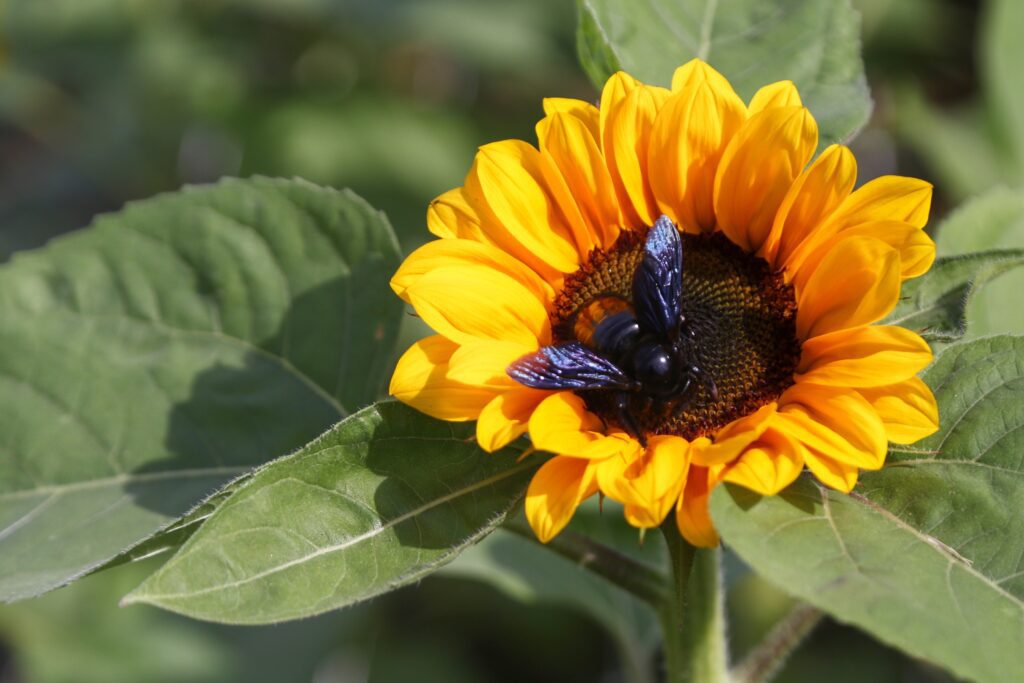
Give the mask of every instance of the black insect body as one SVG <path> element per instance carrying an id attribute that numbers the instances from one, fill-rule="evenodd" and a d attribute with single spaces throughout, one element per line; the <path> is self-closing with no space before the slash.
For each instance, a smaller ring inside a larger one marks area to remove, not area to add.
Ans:
<path id="1" fill-rule="evenodd" d="M 576 337 L 581 340 L 544 347 L 513 362 L 507 369 L 508 375 L 523 385 L 543 389 L 596 390 L 614 392 L 614 403 L 622 426 L 646 445 L 645 435 L 640 433 L 635 415 L 630 411 L 631 399 L 638 394 L 644 397 L 645 410 L 661 411 L 669 403 L 677 413 L 689 407 L 698 387 L 704 385 L 712 398 L 717 400 L 717 389 L 711 377 L 694 361 L 692 333 L 682 313 L 682 241 L 676 226 L 664 214 L 655 223 L 646 237 L 643 257 L 634 274 L 632 283 L 633 305 L 617 297 L 603 297 L 585 307 L 576 323 Z"/>

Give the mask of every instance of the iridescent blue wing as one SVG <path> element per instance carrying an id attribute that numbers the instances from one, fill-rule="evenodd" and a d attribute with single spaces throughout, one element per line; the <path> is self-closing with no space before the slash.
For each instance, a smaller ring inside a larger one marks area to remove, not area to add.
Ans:
<path id="1" fill-rule="evenodd" d="M 616 365 L 579 342 L 568 343 L 543 347 L 538 351 L 518 359 L 508 366 L 507 373 L 511 378 L 526 386 L 541 389 L 629 389 L 634 384 Z"/>
<path id="2" fill-rule="evenodd" d="M 678 335 L 682 304 L 682 278 L 683 258 L 681 237 L 676 227 L 667 216 L 661 215 L 648 233 L 644 247 L 643 259 L 635 272 L 633 282 L 633 301 L 637 319 L 645 330 L 673 339 Z"/>

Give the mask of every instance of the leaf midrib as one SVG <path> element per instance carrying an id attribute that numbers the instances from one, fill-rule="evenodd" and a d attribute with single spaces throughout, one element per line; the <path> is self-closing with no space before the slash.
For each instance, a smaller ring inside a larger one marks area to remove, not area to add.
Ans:
<path id="1" fill-rule="evenodd" d="M 364 541 L 369 540 L 404 522 L 417 517 L 438 506 L 537 466 L 528 460 L 509 469 L 432 500 L 363 533 L 339 543 L 322 547 L 313 552 L 238 580 L 214 585 L 188 592 L 169 594 L 154 594 L 150 593 L 139 596 L 131 594 L 124 599 L 125 604 L 141 601 L 151 602 L 183 600 L 210 593 L 236 588 L 281 572 L 304 563 L 326 555 L 341 551 Z M 178 556 L 173 562 L 181 561 L 191 553 L 186 552 Z"/>
<path id="2" fill-rule="evenodd" d="M 1024 601 L 1008 592 L 992 579 L 975 569 L 968 561 L 959 559 L 944 551 L 933 542 L 938 540 L 917 529 L 888 509 L 859 494 L 851 494 L 854 500 L 860 503 L 870 510 L 877 513 L 898 527 L 908 532 L 946 560 L 951 566 L 957 566 L 990 587 L 1017 607 L 1024 616 Z M 950 591 L 950 595 L 956 602 L 958 598 Z M 1021 627 L 1024 628 L 1024 620 Z"/>

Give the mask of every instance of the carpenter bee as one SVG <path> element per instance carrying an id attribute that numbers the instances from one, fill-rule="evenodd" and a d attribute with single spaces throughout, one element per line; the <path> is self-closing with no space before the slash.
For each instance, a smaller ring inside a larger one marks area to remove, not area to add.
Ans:
<path id="1" fill-rule="evenodd" d="M 632 277 L 632 303 L 616 296 L 602 296 L 586 305 L 577 313 L 574 325 L 575 341 L 548 346 L 518 359 L 508 366 L 507 375 L 525 386 L 543 389 L 568 389 L 613 392 L 613 401 L 621 426 L 646 446 L 646 440 L 631 409 L 632 397 L 643 396 L 645 409 L 662 410 L 667 404 L 680 413 L 690 405 L 698 388 L 703 384 L 714 401 L 719 394 L 713 380 L 696 362 L 693 354 L 694 335 L 682 311 L 682 280 L 683 258 L 682 239 L 675 225 L 663 214 L 646 235 L 642 259 Z"/>

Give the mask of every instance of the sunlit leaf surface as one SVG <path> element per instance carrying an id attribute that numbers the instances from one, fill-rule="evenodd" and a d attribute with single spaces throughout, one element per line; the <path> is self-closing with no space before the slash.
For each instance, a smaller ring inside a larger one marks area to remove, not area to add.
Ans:
<path id="1" fill-rule="evenodd" d="M 493 530 L 522 495 L 539 460 L 536 456 L 517 463 L 518 449 L 511 447 L 494 454 L 484 453 L 472 440 L 473 427 L 437 421 L 399 403 L 386 402 L 358 412 L 293 455 L 268 465 L 218 508 L 173 558 L 126 599 L 130 602 L 146 602 L 202 619 L 234 623 L 266 623 L 307 616 L 345 606 L 420 579 Z"/>
<path id="2" fill-rule="evenodd" d="M 847 0 L 641 0 L 632 3 L 619 0 L 579 0 L 578 51 L 582 64 L 593 82 L 599 86 L 619 68 L 648 83 L 668 85 L 676 67 L 698 56 L 723 73 L 744 99 L 749 99 L 762 85 L 787 79 L 795 82 L 805 103 L 818 120 L 822 145 L 847 140 L 867 122 L 872 106 L 860 54 L 859 17 Z"/>
<path id="3" fill-rule="evenodd" d="M 385 219 L 352 193 L 330 191 L 302 181 L 256 179 L 188 189 L 130 205 L 120 213 L 101 217 L 90 228 L 14 258 L 0 269 L 0 402 L 3 438 L 0 456 L 0 598 L 10 600 L 39 594 L 89 571 L 178 518 L 227 481 L 261 463 L 296 449 L 351 410 L 369 402 L 381 391 L 402 307 L 387 293 L 386 280 L 398 263 L 397 247 Z"/>

